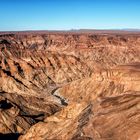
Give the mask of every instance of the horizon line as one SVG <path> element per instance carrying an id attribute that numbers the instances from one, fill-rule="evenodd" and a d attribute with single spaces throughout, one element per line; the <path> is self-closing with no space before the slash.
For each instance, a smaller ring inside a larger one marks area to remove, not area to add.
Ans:
<path id="1" fill-rule="evenodd" d="M 138 31 L 140 31 L 140 28 L 110 28 L 106 29 L 100 28 L 101 29 L 89 28 L 82 28 L 84 29 L 80 28 L 82 29 L 51 29 L 53 30 L 49 29 L 43 29 L 45 30 L 41 29 L 29 29 L 25 30 L 27 29 L 19 30 L 6 30 L 0 31 L 1 32 L 35 32 L 33 31 L 37 32 L 41 31 L 46 32 L 44 31 L 53 32 L 60 32 L 58 31 L 62 32 L 60 31 L 67 32 L 82 31 L 86 31 L 84 32 L 89 31 L 133 31 L 131 32 L 135 31 L 133 32 Z"/>

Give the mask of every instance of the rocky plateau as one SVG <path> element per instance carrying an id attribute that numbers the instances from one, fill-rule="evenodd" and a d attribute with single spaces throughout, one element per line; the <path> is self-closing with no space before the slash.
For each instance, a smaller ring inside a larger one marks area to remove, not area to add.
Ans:
<path id="1" fill-rule="evenodd" d="M 11 33 L 0 33 L 0 139 L 19 140 L 140 140 L 140 33 L 116 33 L 112 32 L 106 33 L 94 33 L 54 32 L 44 32 L 40 33 L 28 32 L 15 32 Z"/>

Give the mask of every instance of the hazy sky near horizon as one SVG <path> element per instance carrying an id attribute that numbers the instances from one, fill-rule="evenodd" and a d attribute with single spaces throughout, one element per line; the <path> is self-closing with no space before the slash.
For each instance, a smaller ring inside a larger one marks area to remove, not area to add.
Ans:
<path id="1" fill-rule="evenodd" d="M 29 30 L 59 30 L 80 29 L 112 29 L 135 28 L 140 28 L 140 0 L 0 0 L 0 31 L 6 31 Z"/>

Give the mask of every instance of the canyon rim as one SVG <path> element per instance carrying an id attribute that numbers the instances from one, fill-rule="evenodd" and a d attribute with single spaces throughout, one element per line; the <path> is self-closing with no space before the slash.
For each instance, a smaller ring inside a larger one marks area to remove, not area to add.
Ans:
<path id="1" fill-rule="evenodd" d="M 57 32 L 53 31 L 23 32 L 1 32 L 0 35 L 0 139 L 37 140 L 140 140 L 140 32 L 124 31 L 86 31 L 62 31 Z"/>

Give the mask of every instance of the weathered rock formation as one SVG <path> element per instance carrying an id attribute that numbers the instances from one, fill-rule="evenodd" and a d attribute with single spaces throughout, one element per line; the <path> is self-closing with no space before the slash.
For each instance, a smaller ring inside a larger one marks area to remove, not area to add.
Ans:
<path id="1" fill-rule="evenodd" d="M 81 33 L 53 33 L 19 33 L 1 34 L 0 37 L 0 137 L 4 139 L 7 137 L 22 140 L 140 140 L 140 34 L 117 34 L 111 33 L 107 34 Z"/>

